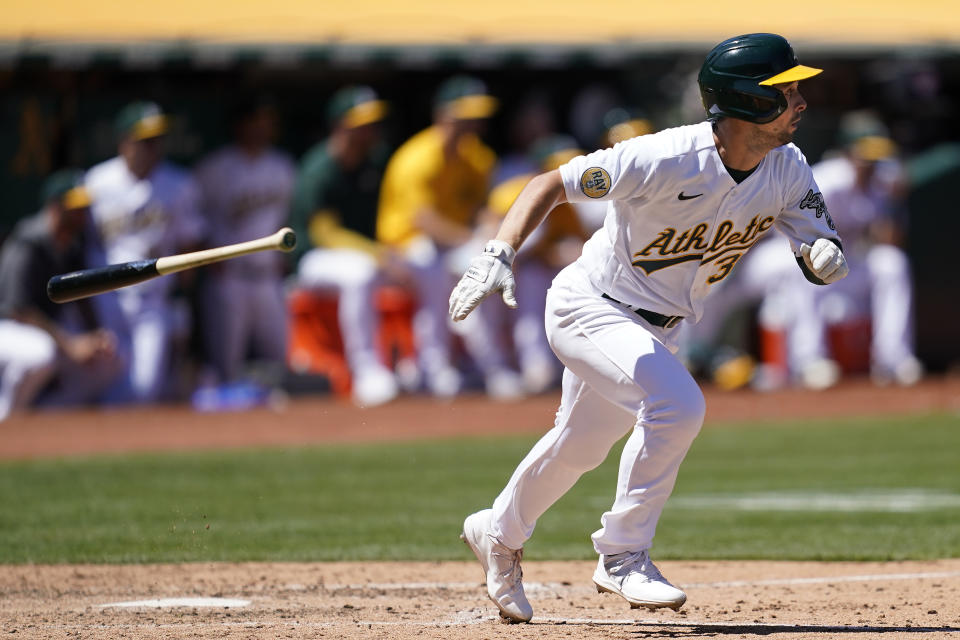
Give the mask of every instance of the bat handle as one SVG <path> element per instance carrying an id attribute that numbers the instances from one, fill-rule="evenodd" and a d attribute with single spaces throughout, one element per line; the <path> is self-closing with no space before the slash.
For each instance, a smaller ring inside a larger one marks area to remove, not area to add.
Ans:
<path id="1" fill-rule="evenodd" d="M 51 301 L 59 303 L 69 302 L 113 290 L 117 288 L 139 283 L 157 276 L 156 259 L 150 259 L 77 271 L 52 277 L 47 284 L 47 294 Z"/>

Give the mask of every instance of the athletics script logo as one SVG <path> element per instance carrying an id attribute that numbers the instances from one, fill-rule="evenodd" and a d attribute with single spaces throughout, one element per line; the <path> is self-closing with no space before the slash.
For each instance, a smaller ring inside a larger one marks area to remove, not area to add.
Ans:
<path id="1" fill-rule="evenodd" d="M 753 217 L 742 231 L 734 231 L 735 225 L 732 220 L 722 220 L 708 241 L 709 224 L 700 223 L 692 228 L 681 231 L 673 228 L 667 228 L 660 232 L 655 240 L 633 255 L 632 265 L 641 269 L 648 275 L 661 269 L 692 261 L 698 261 L 703 265 L 715 263 L 718 270 L 706 279 L 711 284 L 718 282 L 728 275 L 740 256 L 760 238 L 773 224 L 776 219 L 772 216 L 762 217 L 758 215 Z"/>

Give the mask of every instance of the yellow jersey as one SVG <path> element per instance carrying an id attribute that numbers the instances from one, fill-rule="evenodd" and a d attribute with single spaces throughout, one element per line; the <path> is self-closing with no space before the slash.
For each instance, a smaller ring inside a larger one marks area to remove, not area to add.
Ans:
<path id="1" fill-rule="evenodd" d="M 377 240 L 391 246 L 402 247 L 421 234 L 415 223 L 418 213 L 425 209 L 432 209 L 447 220 L 466 226 L 472 226 L 477 211 L 485 202 L 490 175 L 496 160 L 495 153 L 475 135 L 467 135 L 461 138 L 452 158 L 444 158 L 442 133 L 435 125 L 417 134 L 404 143 L 393 155 L 388 163 L 381 186 L 377 222 Z"/>

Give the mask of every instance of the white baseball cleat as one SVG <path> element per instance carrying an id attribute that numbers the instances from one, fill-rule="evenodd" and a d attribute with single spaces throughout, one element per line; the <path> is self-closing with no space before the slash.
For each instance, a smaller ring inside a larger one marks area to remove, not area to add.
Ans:
<path id="1" fill-rule="evenodd" d="M 668 607 L 678 611 L 686 600 L 686 594 L 672 585 L 660 572 L 650 558 L 647 550 L 636 552 L 628 552 L 612 555 L 601 555 L 593 579 L 599 593 L 607 592 L 620 595 L 634 608 L 644 607 L 651 609 Z"/>
<path id="2" fill-rule="evenodd" d="M 472 550 L 480 562 L 486 577 L 488 595 L 500 610 L 500 615 L 505 621 L 513 623 L 530 621 L 533 613 L 523 589 L 520 562 L 523 550 L 510 550 L 489 534 L 492 509 L 486 509 L 470 515 L 465 519 L 461 538 Z"/>

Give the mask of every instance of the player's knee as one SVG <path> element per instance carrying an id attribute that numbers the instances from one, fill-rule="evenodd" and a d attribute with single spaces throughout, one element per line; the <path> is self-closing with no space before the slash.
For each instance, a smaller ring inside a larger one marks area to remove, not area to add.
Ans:
<path id="1" fill-rule="evenodd" d="M 704 397 L 702 392 L 696 384 L 693 384 L 684 395 L 682 408 L 678 411 L 678 423 L 688 430 L 694 435 L 699 432 L 705 418 L 706 406 Z"/>
<path id="2" fill-rule="evenodd" d="M 698 386 L 691 380 L 690 384 L 677 386 L 669 397 L 648 407 L 644 412 L 643 419 L 644 423 L 654 427 L 659 425 L 667 426 L 671 429 L 686 432 L 691 439 L 697 435 L 703 423 L 706 409 L 704 397 Z"/>

